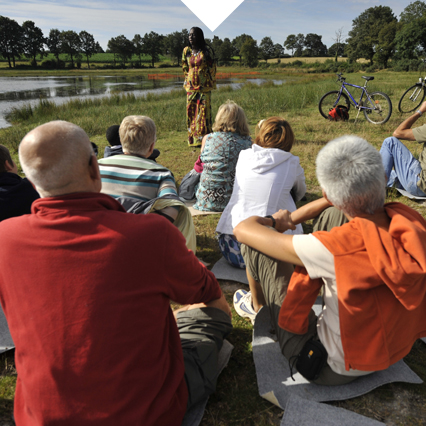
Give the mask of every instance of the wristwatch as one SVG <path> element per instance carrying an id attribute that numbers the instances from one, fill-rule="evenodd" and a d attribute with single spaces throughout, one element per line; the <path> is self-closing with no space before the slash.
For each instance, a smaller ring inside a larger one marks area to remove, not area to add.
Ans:
<path id="1" fill-rule="evenodd" d="M 271 215 L 267 215 L 267 216 L 264 217 L 266 218 L 270 218 L 272 221 L 272 226 L 275 230 L 276 226 L 276 222 L 275 218 Z"/>
<path id="2" fill-rule="evenodd" d="M 419 110 L 416 111 L 421 117 L 423 113 Z"/>

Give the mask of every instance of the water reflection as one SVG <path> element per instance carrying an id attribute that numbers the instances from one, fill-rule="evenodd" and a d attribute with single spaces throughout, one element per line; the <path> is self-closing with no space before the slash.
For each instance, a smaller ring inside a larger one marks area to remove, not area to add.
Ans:
<path id="1" fill-rule="evenodd" d="M 4 117 L 13 109 L 21 107 L 25 104 L 37 105 L 40 99 L 47 99 L 59 104 L 65 103 L 74 97 L 82 97 L 95 99 L 123 92 L 131 92 L 138 96 L 143 96 L 151 92 L 160 93 L 182 88 L 183 82 L 183 77 L 177 74 L 168 80 L 156 79 L 150 80 L 146 74 L 137 76 L 64 76 L 42 77 L 0 77 L 0 128 L 11 126 Z M 230 85 L 235 89 L 240 88 L 245 80 L 231 78 L 219 81 L 217 86 Z M 257 84 L 263 83 L 266 79 L 258 78 L 251 78 L 250 81 Z M 282 84 L 283 80 L 272 80 L 276 84 Z"/>

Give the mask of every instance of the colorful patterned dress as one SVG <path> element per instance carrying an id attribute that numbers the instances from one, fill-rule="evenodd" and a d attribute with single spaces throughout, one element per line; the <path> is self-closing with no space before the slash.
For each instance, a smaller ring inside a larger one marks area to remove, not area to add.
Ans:
<path id="1" fill-rule="evenodd" d="M 211 101 L 211 91 L 216 88 L 216 66 L 215 62 L 206 51 L 200 51 L 195 54 L 189 46 L 183 50 L 182 61 L 182 66 L 185 77 L 184 87 L 187 92 L 187 114 L 188 144 L 191 146 L 200 146 L 203 136 L 212 132 Z"/>
<path id="2" fill-rule="evenodd" d="M 251 147 L 252 141 L 251 136 L 242 136 L 236 133 L 230 132 L 214 132 L 207 137 L 206 143 L 200 158 L 203 164 L 203 170 L 200 177 L 200 183 L 196 192 L 197 201 L 193 208 L 203 211 L 212 211 L 223 212 L 231 197 L 234 183 L 236 166 L 240 152 Z"/>

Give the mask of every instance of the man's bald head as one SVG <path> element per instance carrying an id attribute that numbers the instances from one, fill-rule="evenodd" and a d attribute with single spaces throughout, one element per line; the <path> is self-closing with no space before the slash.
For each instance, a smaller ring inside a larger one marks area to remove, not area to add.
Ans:
<path id="1" fill-rule="evenodd" d="M 19 157 L 23 170 L 27 177 L 36 187 L 42 197 L 61 195 L 75 192 L 100 191 L 100 184 L 93 186 L 93 175 L 89 161 L 97 161 L 92 157 L 93 152 L 89 138 L 81 128 L 71 123 L 64 121 L 53 121 L 35 128 L 24 137 L 19 147 Z"/>

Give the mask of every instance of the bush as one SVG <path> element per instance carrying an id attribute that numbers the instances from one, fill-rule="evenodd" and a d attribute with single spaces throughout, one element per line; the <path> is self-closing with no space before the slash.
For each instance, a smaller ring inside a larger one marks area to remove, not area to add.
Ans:
<path id="1" fill-rule="evenodd" d="M 46 60 L 41 63 L 41 67 L 47 69 L 55 69 L 57 65 L 55 60 Z"/>

